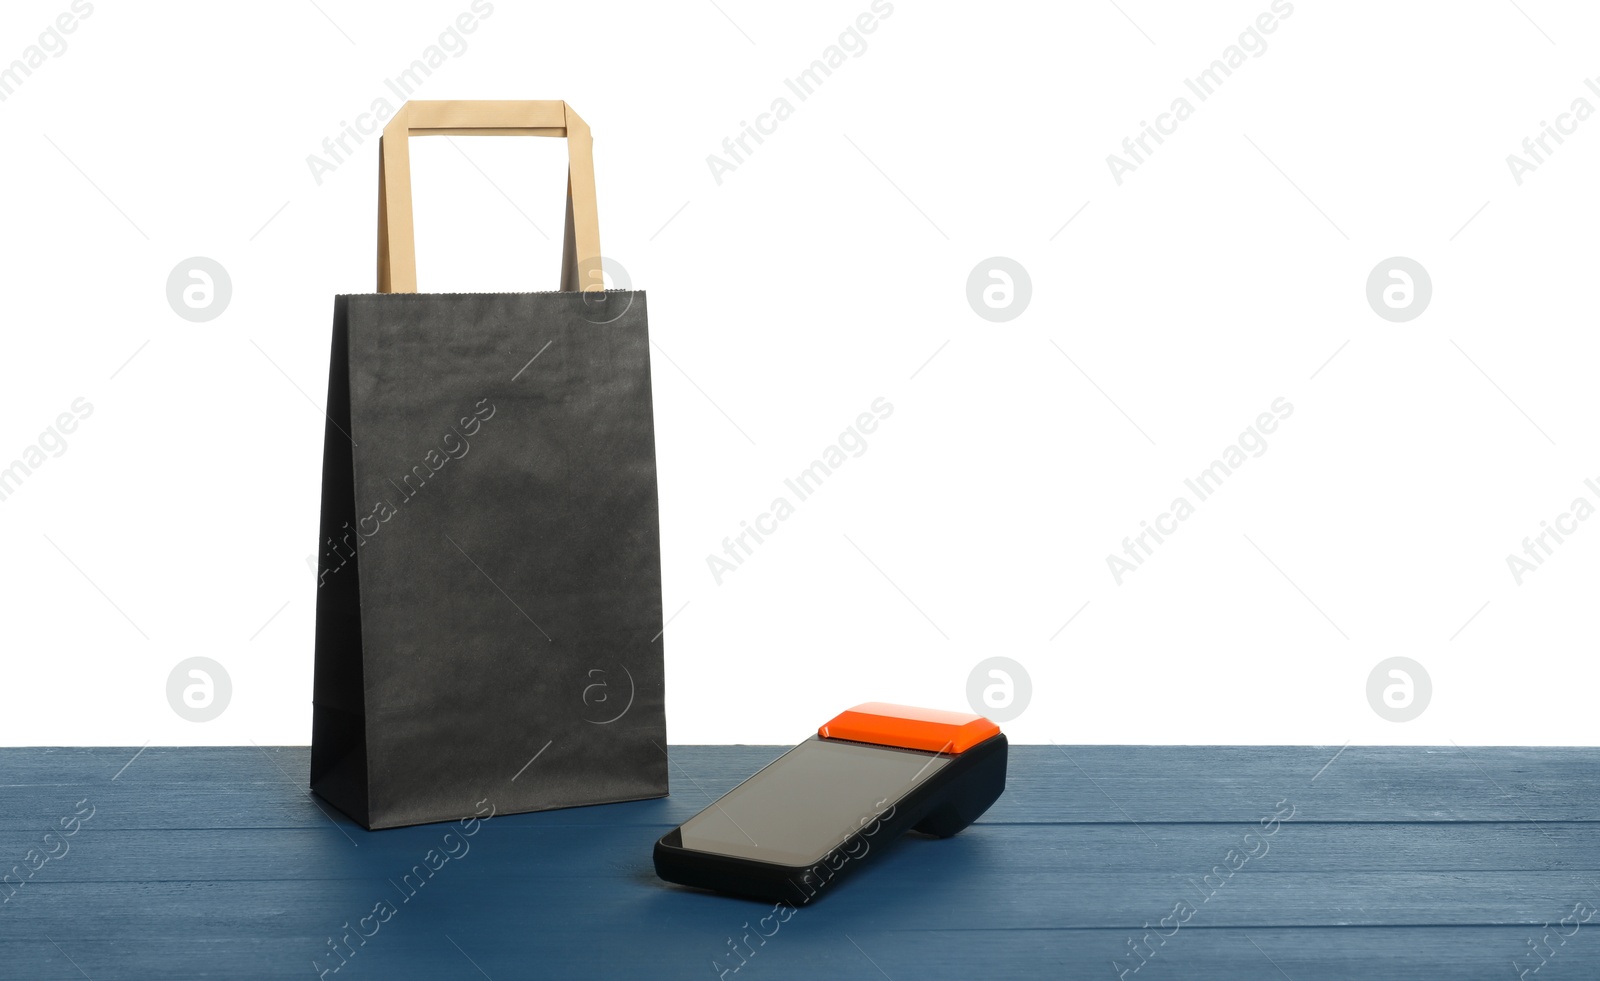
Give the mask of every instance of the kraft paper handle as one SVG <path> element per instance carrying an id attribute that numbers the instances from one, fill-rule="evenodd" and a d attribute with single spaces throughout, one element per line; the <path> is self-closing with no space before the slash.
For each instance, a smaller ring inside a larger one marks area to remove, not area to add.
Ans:
<path id="1" fill-rule="evenodd" d="M 565 137 L 568 145 L 569 169 L 560 290 L 603 290 L 591 133 L 586 123 L 563 101 L 408 101 L 385 126 L 380 145 L 378 252 L 378 293 L 416 293 L 417 283 L 408 137 L 435 135 L 523 135 Z"/>

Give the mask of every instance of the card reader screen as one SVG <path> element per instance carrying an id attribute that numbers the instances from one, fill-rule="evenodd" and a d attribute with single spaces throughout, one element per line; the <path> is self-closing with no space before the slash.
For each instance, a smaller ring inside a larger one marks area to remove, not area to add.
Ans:
<path id="1" fill-rule="evenodd" d="M 921 752 L 811 738 L 797 746 L 680 827 L 683 848 L 797 867 L 815 862 L 947 764 L 951 757 Z"/>

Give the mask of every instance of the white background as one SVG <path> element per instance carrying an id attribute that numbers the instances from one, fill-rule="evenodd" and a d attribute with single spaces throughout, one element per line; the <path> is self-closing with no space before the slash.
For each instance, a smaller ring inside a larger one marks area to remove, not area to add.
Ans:
<path id="1" fill-rule="evenodd" d="M 1014 657 L 1032 676 L 1032 703 L 1005 727 L 1015 741 L 1078 743 L 1594 743 L 1596 522 L 1588 522 L 1518 586 L 1505 561 L 1597 478 L 1593 213 L 1600 121 L 1588 120 L 1518 186 L 1505 159 L 1579 96 L 1600 65 L 1594 9 L 1539 0 L 1409 5 L 1299 2 L 1248 61 L 1119 187 L 1105 160 L 1241 34 L 1269 2 L 896 3 L 866 45 L 802 103 L 783 87 L 869 8 L 868 0 L 527 5 L 502 0 L 417 97 L 567 99 L 594 128 L 603 250 L 649 292 L 660 471 L 670 741 L 791 743 L 838 710 L 871 698 L 965 709 L 969 672 L 989 655 Z M 469 2 L 100 3 L 68 42 L 0 105 L 4 359 L 0 363 L 0 465 L 21 453 L 78 396 L 95 412 L 0 508 L 0 744 L 308 743 L 321 445 L 332 296 L 373 289 L 377 139 L 316 182 L 305 159 L 370 105 Z M 565 145 L 552 139 L 414 140 L 422 290 L 550 289 L 557 277 Z M 1255 457 L 1119 587 L 1106 562 L 1279 396 L 1295 410 Z M 895 409 L 870 442 L 719 586 L 706 562 L 879 396 Z M 1380 319 L 1365 300 L 1367 274 L 1388 256 L 1411 256 L 1432 273 L 1432 304 L 1407 324 Z M 164 295 L 169 272 L 191 255 L 216 259 L 232 274 L 232 304 L 208 324 L 180 320 Z M 204 725 L 181 720 L 165 696 L 173 665 L 196 654 L 222 662 L 234 683 L 228 710 Z M 1032 304 L 1007 324 L 981 320 L 966 301 L 968 272 L 989 256 L 1014 258 L 1032 274 Z M 1367 702 L 1368 673 L 1394 654 L 1417 659 L 1432 677 L 1433 701 L 1415 722 L 1385 722 Z M 705 158 L 782 94 L 795 114 L 718 185 Z M 69 3 L 11 0 L 0 11 L 0 64 L 18 56 Z"/>

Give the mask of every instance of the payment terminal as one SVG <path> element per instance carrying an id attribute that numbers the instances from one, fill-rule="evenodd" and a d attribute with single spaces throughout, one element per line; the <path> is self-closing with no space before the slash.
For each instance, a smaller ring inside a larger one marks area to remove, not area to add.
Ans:
<path id="1" fill-rule="evenodd" d="M 859 705 L 836 716 L 812 735 L 655 843 L 654 862 L 658 876 L 670 882 L 800 906 L 831 890 L 841 877 L 853 872 L 909 830 L 941 838 L 956 834 L 985 812 L 1004 790 L 1008 742 L 997 725 L 982 716 L 874 702 Z"/>

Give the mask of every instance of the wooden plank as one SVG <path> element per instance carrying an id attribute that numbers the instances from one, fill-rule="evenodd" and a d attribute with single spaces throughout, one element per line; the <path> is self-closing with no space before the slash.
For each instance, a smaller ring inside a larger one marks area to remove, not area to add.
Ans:
<path id="1" fill-rule="evenodd" d="M 405 869 L 441 842 L 448 827 L 426 826 L 358 836 L 360 863 L 352 865 L 340 854 L 358 848 L 331 828 L 107 830 L 91 821 L 64 845 L 69 850 L 39 873 L 43 881 L 67 883 L 171 881 L 374 879 L 376 871 Z M 1600 872 L 1600 832 L 1591 824 L 1290 824 L 1265 841 L 1265 851 L 1240 869 L 1240 875 L 1306 872 Z M 1254 825 L 1199 824 L 1042 826 L 980 822 L 971 831 L 984 840 L 985 875 L 1161 873 L 1200 876 L 1260 829 Z M 650 846 L 671 823 L 593 826 L 544 822 L 541 814 L 495 817 L 465 844 L 469 860 L 473 849 L 500 856 L 492 862 L 461 862 L 459 874 L 479 881 L 556 879 L 586 877 L 626 879 L 649 864 Z M 0 832 L 0 859 L 19 863 L 30 848 L 42 847 L 39 832 Z M 932 861 L 964 851 L 965 846 L 913 837 L 897 846 Z"/>
<path id="2" fill-rule="evenodd" d="M 1207 927 L 1298 926 L 1304 927 L 1537 925 L 1558 920 L 1581 901 L 1600 911 L 1600 876 L 1592 872 L 1473 872 L 1267 873 L 1206 880 L 1207 867 L 1185 872 L 991 874 L 990 840 L 957 854 L 945 847 L 936 862 L 903 847 L 883 856 L 869 873 L 843 882 L 816 907 L 863 929 L 964 929 L 977 922 L 1020 930 L 1087 928 L 1137 930 L 1188 903 L 1198 924 Z M 714 929 L 724 918 L 760 912 L 761 905 L 667 886 L 631 850 L 610 854 L 611 863 L 554 874 L 487 879 L 446 864 L 420 888 L 401 881 L 411 862 L 371 869 L 368 878 L 260 881 L 31 882 L 3 907 L 9 929 L 29 934 L 84 929 L 73 922 L 85 909 L 98 912 L 91 936 L 108 938 L 168 935 L 203 923 L 227 936 L 274 936 L 333 927 L 386 901 L 405 907 L 408 895 L 446 930 L 483 922 L 513 933 L 528 922 L 583 923 L 648 919 L 658 929 Z M 528 856 L 479 853 L 482 861 L 523 864 Z M 353 871 L 361 861 L 352 855 L 345 864 Z"/>
<path id="3" fill-rule="evenodd" d="M 1091 747 L 1013 746 L 1007 790 L 985 818 L 995 822 L 1087 823 L 1246 822 L 1258 820 L 1278 799 L 1294 802 L 1302 821 L 1600 821 L 1600 750 L 1580 748 L 1484 748 L 1334 747 Z M 110 778 L 138 752 L 138 747 L 93 750 L 0 749 L 0 829 L 27 830 L 54 818 L 51 809 L 73 792 L 98 793 L 108 801 L 107 823 L 122 827 L 312 827 L 328 823 L 302 793 L 309 765 L 309 750 L 303 747 L 147 748 L 113 784 Z M 647 821 L 680 822 L 783 751 L 783 746 L 674 747 L 673 794 Z M 581 818 L 586 822 L 637 821 L 641 813 L 609 805 Z M 68 790 L 54 798 L 40 792 L 48 786 Z"/>
<path id="4" fill-rule="evenodd" d="M 764 943 L 753 930 L 771 906 L 674 887 L 655 878 L 648 855 L 653 839 L 782 751 L 777 747 L 673 747 L 675 798 L 491 819 L 431 877 L 417 868 L 452 828 L 447 824 L 369 833 L 323 813 L 304 792 L 305 748 L 130 749 L 0 750 L 0 869 L 17 862 L 84 796 L 96 813 L 0 910 L 0 974 L 27 978 L 300 978 L 337 964 L 326 943 L 385 899 L 393 917 L 348 956 L 335 978 L 708 977 L 739 964 L 727 941 L 750 934 L 734 978 L 1088 977 L 1230 979 L 1585 978 L 1600 976 L 1600 835 L 1595 750 L 1489 748 L 1483 750 L 1338 747 L 1014 747 L 1008 792 L 981 822 L 951 840 L 910 837 L 885 850 L 874 868 L 785 920 Z M 1293 801 L 1296 814 L 1267 839 L 1269 849 L 1227 877 L 1228 850 L 1241 851 L 1278 800 Z M 1154 929 L 1182 902 L 1193 912 L 1164 943 Z"/>
<path id="5" fill-rule="evenodd" d="M 1180 931 L 1125 980 L 1138 981 L 1332 981 L 1343 978 L 1364 981 L 1517 981 L 1518 969 L 1540 965 L 1526 944 L 1540 937 L 1520 928 L 1450 928 L 1314 930 L 1260 927 L 1243 929 Z M 818 978 L 891 979 L 895 981 L 952 976 L 952 965 L 971 965 L 962 978 L 1118 978 L 1112 964 L 1140 964 L 1127 949 L 1126 931 L 1018 931 L 999 929 L 870 932 L 809 916 L 808 909 L 776 927 L 772 937 L 740 948 L 745 965 L 725 978 L 765 981 L 813 981 Z M 719 976 L 712 964 L 739 965 L 725 943 L 743 934 L 741 919 L 717 936 L 639 936 L 633 924 L 600 927 L 600 940 L 584 945 L 536 924 L 509 938 L 470 928 L 444 936 L 419 925 L 406 930 L 395 920 L 358 949 L 330 979 L 407 978 L 483 981 L 467 956 L 495 981 L 532 977 L 705 979 Z M 67 955 L 94 981 L 314 978 L 313 958 L 324 952 L 322 964 L 339 963 L 327 954 L 326 935 L 308 934 L 279 940 L 225 939 L 208 936 L 107 941 L 53 936 L 65 955 L 43 938 L 0 939 L 0 959 L 11 977 L 56 981 L 83 981 Z M 1546 957 L 1543 968 L 1524 981 L 1591 981 L 1600 971 L 1600 934 L 1585 928 Z"/>

